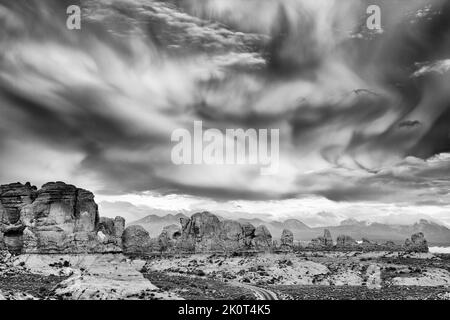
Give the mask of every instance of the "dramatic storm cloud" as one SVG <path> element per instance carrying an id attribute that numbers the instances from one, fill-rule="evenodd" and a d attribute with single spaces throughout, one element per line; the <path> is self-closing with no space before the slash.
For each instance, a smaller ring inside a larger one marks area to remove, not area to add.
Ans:
<path id="1" fill-rule="evenodd" d="M 66 8 L 75 1 L 19 1 L 0 1 L 0 182 L 30 181 L 38 185 L 53 180 L 63 180 L 92 190 L 106 199 L 110 195 L 131 199 L 135 195 L 175 196 L 180 204 L 172 209 L 183 209 L 186 197 L 196 197 L 195 208 L 203 202 L 205 209 L 229 205 L 234 212 L 233 201 L 243 201 L 247 212 L 268 212 L 289 215 L 295 211 L 290 200 L 315 214 L 307 217 L 313 223 L 353 216 L 361 204 L 378 206 L 376 216 L 387 216 L 405 209 L 409 214 L 434 214 L 438 219 L 450 204 L 450 5 L 448 1 L 376 1 L 382 9 L 382 30 L 367 30 L 366 25 L 366 8 L 375 1 L 335 0 L 189 0 L 182 1 L 122 0 L 81 1 L 82 30 L 66 29 Z M 257 166 L 174 165 L 171 161 L 171 133 L 178 128 L 192 129 L 195 120 L 202 120 L 205 128 L 280 129 L 280 169 L 276 175 L 262 176 Z M 346 205 L 334 213 L 324 213 L 330 204 Z M 353 203 L 356 207 L 349 213 L 344 213 Z"/>

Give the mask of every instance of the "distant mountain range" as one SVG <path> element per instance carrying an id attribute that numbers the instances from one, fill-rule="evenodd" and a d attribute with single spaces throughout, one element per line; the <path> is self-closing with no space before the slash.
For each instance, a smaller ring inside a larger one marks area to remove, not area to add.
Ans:
<path id="1" fill-rule="evenodd" d="M 323 235 L 323 230 L 328 229 L 331 233 L 334 239 L 341 234 L 349 235 L 357 240 L 364 238 L 378 242 L 393 241 L 398 243 L 402 243 L 414 233 L 423 232 L 426 238 L 431 245 L 450 245 L 450 229 L 442 225 L 422 219 L 418 222 L 411 225 L 394 225 L 379 223 L 370 223 L 353 219 L 348 219 L 341 222 L 339 226 L 318 227 L 312 228 L 297 219 L 289 219 L 282 222 L 278 221 L 268 221 L 258 218 L 244 218 L 236 220 L 242 223 L 248 222 L 255 226 L 264 225 L 268 228 L 274 239 L 279 239 L 283 230 L 288 229 L 293 231 L 295 241 L 308 241 L 320 235 Z M 163 216 L 152 214 L 131 223 L 128 225 L 141 225 L 149 232 L 151 237 L 157 237 L 165 226 L 175 224 L 180 226 L 180 218 L 189 218 L 184 214 L 181 213 L 177 214 L 168 214 Z M 218 219 L 225 220 L 220 215 Z"/>
<path id="2" fill-rule="evenodd" d="M 161 216 L 154 214 L 149 215 L 141 219 L 135 221 L 128 224 L 128 226 L 133 225 L 140 225 L 149 232 L 151 237 L 156 237 L 161 233 L 163 228 L 173 224 L 177 225 L 181 227 L 180 220 L 182 218 L 187 218 L 189 217 L 181 213 L 180 213 L 178 214 L 169 214 Z"/>
<path id="3" fill-rule="evenodd" d="M 374 241 L 380 242 L 391 241 L 402 243 L 414 233 L 423 232 L 431 245 L 450 245 L 450 229 L 442 225 L 422 219 L 418 222 L 411 225 L 394 225 L 378 223 L 369 223 L 365 221 L 358 221 L 353 219 L 343 220 L 339 226 L 333 226 L 310 228 L 305 224 L 298 220 L 294 219 L 287 220 L 283 222 L 266 222 L 256 219 L 252 221 L 244 220 L 255 225 L 265 224 L 275 239 L 279 239 L 284 228 L 288 229 L 293 232 L 295 240 L 302 241 L 308 241 L 322 234 L 324 229 L 328 229 L 334 238 L 341 234 L 349 235 L 357 240 L 364 238 Z"/>
<path id="4" fill-rule="evenodd" d="M 378 223 L 369 223 L 361 221 L 351 224 L 346 221 L 345 223 L 338 226 L 328 227 L 331 233 L 336 236 L 339 234 L 346 234 L 351 236 L 356 239 L 360 239 L 364 237 L 370 240 L 381 241 L 391 240 L 397 242 L 402 242 L 412 234 L 419 232 L 423 232 L 426 238 L 431 245 L 450 245 L 450 229 L 442 225 L 422 219 L 418 222 L 411 225 L 394 225 Z"/>

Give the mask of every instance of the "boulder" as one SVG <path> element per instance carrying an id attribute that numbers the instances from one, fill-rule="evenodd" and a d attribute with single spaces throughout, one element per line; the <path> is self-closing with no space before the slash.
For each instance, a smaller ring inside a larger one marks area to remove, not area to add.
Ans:
<path id="1" fill-rule="evenodd" d="M 149 253 L 151 244 L 150 243 L 150 238 L 149 234 L 142 226 L 138 225 L 133 225 L 126 228 L 123 233 L 122 238 L 122 245 L 124 253 L 130 256 L 145 256 Z"/>

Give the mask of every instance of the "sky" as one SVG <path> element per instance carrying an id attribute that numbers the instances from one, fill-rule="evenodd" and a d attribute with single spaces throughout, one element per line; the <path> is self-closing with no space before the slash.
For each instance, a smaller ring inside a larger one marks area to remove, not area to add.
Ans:
<path id="1" fill-rule="evenodd" d="M 159 1 L 143 0 L 56 1 L 0 1 L 0 183 L 29 181 L 38 186 L 50 181 L 64 181 L 95 192 L 97 202 L 117 202 L 168 210 L 225 210 L 275 218 L 296 217 L 314 226 L 334 224 L 346 218 L 393 223 L 411 223 L 423 217 L 450 225 L 450 80 L 450 5 L 448 1 L 282 0 L 206 0 Z M 280 167 L 277 174 L 264 176 L 256 166 L 218 165 L 174 165 L 171 161 L 171 133 L 177 128 L 192 130 L 194 121 L 202 121 L 205 128 L 280 129 Z M 67 30 L 65 8 L 76 3 L 82 7 L 82 30 Z M 365 27 L 368 3 L 381 6 L 382 31 L 372 31 Z"/>

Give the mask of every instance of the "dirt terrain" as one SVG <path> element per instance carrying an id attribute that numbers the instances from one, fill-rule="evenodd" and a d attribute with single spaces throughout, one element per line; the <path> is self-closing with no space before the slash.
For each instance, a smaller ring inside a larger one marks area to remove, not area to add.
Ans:
<path id="1" fill-rule="evenodd" d="M 38 299 L 49 299 L 56 298 L 54 291 L 55 287 L 62 281 L 66 279 L 65 277 L 49 275 L 51 276 L 45 276 L 37 274 L 27 273 L 22 274 L 8 274 L 0 276 L 0 291 L 3 295 L 11 296 L 16 298 L 31 299 L 35 298 Z"/>
<path id="2" fill-rule="evenodd" d="M 377 290 L 369 289 L 363 286 L 274 286 L 269 288 L 286 299 L 303 300 L 445 300 L 450 299 L 449 287 L 413 287 L 395 286 L 383 288 Z"/>
<path id="3" fill-rule="evenodd" d="M 448 299 L 450 295 L 449 257 L 445 255 L 382 252 L 366 253 L 351 252 L 347 253 L 334 252 L 326 253 L 311 253 L 297 254 L 271 254 L 240 257 L 213 255 L 197 255 L 166 259 L 154 258 L 149 260 L 144 268 L 148 271 L 157 270 L 158 274 L 165 273 L 167 282 L 171 277 L 188 279 L 200 278 L 234 284 L 239 282 L 243 287 L 247 286 L 265 289 L 275 294 L 278 299 L 346 299 L 392 300 L 405 299 L 409 300 L 422 299 Z"/>
<path id="4" fill-rule="evenodd" d="M 191 277 L 172 275 L 163 272 L 151 271 L 143 274 L 148 279 L 155 285 L 165 291 L 173 291 L 183 298 L 189 300 L 248 300 L 255 299 L 253 292 L 249 289 L 239 287 L 223 283 L 223 282 L 207 278 L 196 276 Z"/>
<path id="5" fill-rule="evenodd" d="M 139 272 L 145 262 L 137 260 L 133 261 L 120 254 L 69 254 L 63 255 L 27 254 L 14 257 L 6 256 L 0 264 L 0 299 L 8 299 L 12 300 L 23 299 L 44 299 L 91 300 L 120 300 L 127 299 L 131 300 L 180 299 L 175 293 L 164 291 L 154 285 Z"/>
<path id="6" fill-rule="evenodd" d="M 310 252 L 298 254 L 262 254 L 247 256 L 230 256 L 213 254 L 190 255 L 174 257 L 154 257 L 147 260 L 132 260 L 120 254 L 86 255 L 21 255 L 16 257 L 6 254 L 0 259 L 0 299 L 130 299 L 134 300 L 171 299 L 239 300 L 258 299 L 266 300 L 279 299 L 318 299 L 401 300 L 450 299 L 450 283 L 449 256 L 426 253 L 413 253 L 375 252 L 371 253 L 347 252 Z"/>

